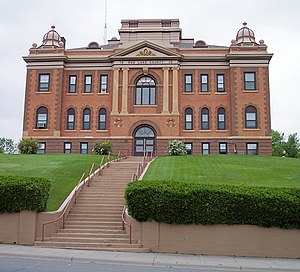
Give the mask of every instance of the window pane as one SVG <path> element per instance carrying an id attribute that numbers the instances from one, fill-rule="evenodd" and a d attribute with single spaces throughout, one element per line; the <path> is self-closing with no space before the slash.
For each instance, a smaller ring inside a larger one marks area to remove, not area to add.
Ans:
<path id="1" fill-rule="evenodd" d="M 85 84 L 91 84 L 92 77 L 90 76 L 85 76 Z"/>
<path id="2" fill-rule="evenodd" d="M 136 145 L 143 145 L 144 143 L 144 141 L 142 140 L 136 140 Z"/>
<path id="3" fill-rule="evenodd" d="M 150 100 L 149 93 L 149 88 L 143 88 L 142 91 L 142 104 L 145 105 L 149 105 L 150 103 L 149 104 Z"/>
<path id="4" fill-rule="evenodd" d="M 187 114 L 186 117 L 186 122 L 191 122 L 192 120 L 192 115 Z"/>
<path id="5" fill-rule="evenodd" d="M 84 115 L 84 122 L 89 122 L 90 120 L 90 115 Z"/>
<path id="6" fill-rule="evenodd" d="M 201 75 L 201 83 L 208 83 L 208 75 Z"/>
<path id="7" fill-rule="evenodd" d="M 43 83 L 48 83 L 49 81 L 50 75 L 40 75 L 40 82 Z"/>
<path id="8" fill-rule="evenodd" d="M 252 120 L 256 120 L 256 113 L 246 113 L 246 118 L 248 121 Z"/>
<path id="9" fill-rule="evenodd" d="M 192 128 L 192 123 L 186 123 L 185 128 L 187 130 L 191 130 Z"/>
<path id="10" fill-rule="evenodd" d="M 245 82 L 245 86 L 246 90 L 254 90 L 255 88 L 255 83 L 253 82 Z"/>
<path id="11" fill-rule="evenodd" d="M 76 76 L 70 76 L 70 84 L 76 84 Z"/>
<path id="12" fill-rule="evenodd" d="M 224 122 L 225 120 L 225 115 L 221 114 L 220 115 L 219 113 L 218 118 L 220 122 Z"/>
<path id="13" fill-rule="evenodd" d="M 154 140 L 146 140 L 146 145 L 153 145 L 154 144 Z"/>
<path id="14" fill-rule="evenodd" d="M 208 115 L 204 114 L 202 116 L 202 122 L 208 122 Z"/>
<path id="15" fill-rule="evenodd" d="M 141 88 L 137 88 L 136 91 L 136 104 L 139 105 L 141 104 Z"/>
<path id="16" fill-rule="evenodd" d="M 156 101 L 155 96 L 155 88 L 152 87 L 150 90 L 150 99 L 151 97 L 150 103 L 151 105 L 155 105 L 155 99 Z"/>
<path id="17" fill-rule="evenodd" d="M 185 83 L 192 83 L 192 75 L 185 75 Z"/>
<path id="18" fill-rule="evenodd" d="M 69 115 L 68 118 L 69 123 L 70 122 L 74 122 L 74 115 Z"/>
<path id="19" fill-rule="evenodd" d="M 253 73 L 245 73 L 245 81 L 254 81 L 255 79 L 255 74 Z"/>
<path id="20" fill-rule="evenodd" d="M 144 151 L 144 147 L 139 145 L 137 145 L 136 148 L 136 152 L 143 152 Z"/>

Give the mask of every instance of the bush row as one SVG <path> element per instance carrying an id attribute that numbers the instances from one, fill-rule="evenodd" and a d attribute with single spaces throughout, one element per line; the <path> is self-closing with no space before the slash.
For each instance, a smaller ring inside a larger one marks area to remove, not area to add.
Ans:
<path id="1" fill-rule="evenodd" d="M 130 183 L 126 189 L 125 196 L 129 214 L 137 220 L 141 222 L 151 220 L 172 224 L 247 224 L 267 227 L 294 228 L 300 228 L 300 190 L 296 189 L 242 186 L 216 185 L 170 181 L 142 181 Z"/>
<path id="2" fill-rule="evenodd" d="M 35 177 L 4 176 L 0 176 L 0 213 L 6 212 L 10 213 L 14 212 L 18 212 L 24 210 L 38 211 L 38 212 L 46 210 L 50 189 L 50 180 L 45 178 Z"/>

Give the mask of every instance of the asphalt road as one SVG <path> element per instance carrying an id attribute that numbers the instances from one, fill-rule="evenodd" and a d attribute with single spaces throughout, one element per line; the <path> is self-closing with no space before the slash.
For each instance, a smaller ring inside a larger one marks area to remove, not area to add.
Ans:
<path id="1" fill-rule="evenodd" d="M 79 262 L 75 262 L 64 260 L 35 259 L 16 257 L 0 257 L 0 272 L 67 272 L 109 272 L 141 272 L 139 271 L 148 272 L 193 272 L 197 271 L 202 272 L 218 272 L 222 271 L 233 272 L 238 270 L 222 270 L 194 269 L 167 267 L 136 266 L 128 265 L 123 265 L 92 263 Z"/>

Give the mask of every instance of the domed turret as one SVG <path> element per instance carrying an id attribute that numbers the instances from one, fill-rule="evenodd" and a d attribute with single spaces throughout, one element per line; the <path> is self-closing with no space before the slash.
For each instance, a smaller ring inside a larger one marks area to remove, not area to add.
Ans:
<path id="1" fill-rule="evenodd" d="M 42 45 L 44 47 L 52 46 L 57 47 L 61 47 L 61 46 L 60 42 L 62 41 L 60 36 L 55 30 L 55 26 L 51 26 L 51 30 L 49 31 L 43 36 L 43 40 Z"/>
<path id="2" fill-rule="evenodd" d="M 249 28 L 248 29 L 247 24 L 245 21 L 243 24 L 244 26 L 237 32 L 236 39 L 236 44 L 238 45 L 247 46 L 258 45 L 255 40 L 255 36 L 253 31 Z"/>

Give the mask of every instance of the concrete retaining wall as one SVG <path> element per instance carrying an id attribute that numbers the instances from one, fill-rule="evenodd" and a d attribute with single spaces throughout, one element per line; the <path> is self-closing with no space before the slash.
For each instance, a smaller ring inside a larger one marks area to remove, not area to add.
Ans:
<path id="1" fill-rule="evenodd" d="M 277 228 L 265 228 L 247 225 L 174 225 L 152 222 L 145 222 L 141 223 L 136 221 L 127 215 L 127 221 L 132 223 L 132 234 L 133 240 L 139 241 L 145 248 L 150 248 L 152 252 L 161 252 L 212 255 L 233 256 L 268 257 L 300 258 L 300 230 L 294 229 L 289 230 Z"/>

